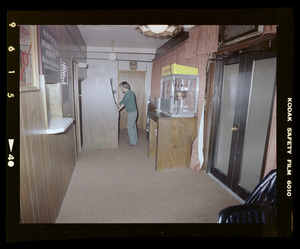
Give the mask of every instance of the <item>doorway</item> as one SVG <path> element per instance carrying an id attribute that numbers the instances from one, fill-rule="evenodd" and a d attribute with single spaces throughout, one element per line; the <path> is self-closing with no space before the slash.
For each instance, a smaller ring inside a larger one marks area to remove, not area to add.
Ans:
<path id="1" fill-rule="evenodd" d="M 146 110 L 145 77 L 145 71 L 119 71 L 119 78 L 118 82 L 126 81 L 130 84 L 131 88 L 131 90 L 135 93 L 138 112 L 137 127 L 139 128 L 146 129 Z M 126 111 L 122 111 L 121 113 L 120 111 L 120 129 L 126 129 L 127 127 L 127 115 Z M 118 103 L 121 101 L 124 96 L 125 95 L 121 92 L 119 86 L 118 89 Z"/>
<path id="2" fill-rule="evenodd" d="M 76 140 L 76 148 L 77 160 L 79 157 L 79 153 L 81 152 L 82 148 L 82 140 L 83 142 L 82 135 L 82 121 L 80 113 L 81 113 L 81 93 L 79 75 L 78 69 L 79 71 L 78 63 L 74 61 L 73 62 L 73 88 L 74 108 L 74 119 L 76 120 L 75 124 Z"/>
<path id="3" fill-rule="evenodd" d="M 276 84 L 276 55 L 271 53 L 267 54 L 249 54 L 234 55 L 230 58 L 219 60 L 216 65 L 214 84 L 213 111 L 212 146 L 209 157 L 209 168 L 211 173 L 224 184 L 240 197 L 245 200 L 263 177 L 266 151 L 270 125 L 271 116 Z"/>

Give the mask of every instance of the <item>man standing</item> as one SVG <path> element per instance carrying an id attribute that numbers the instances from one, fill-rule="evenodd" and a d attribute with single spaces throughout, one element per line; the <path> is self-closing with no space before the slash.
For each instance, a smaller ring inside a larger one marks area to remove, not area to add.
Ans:
<path id="1" fill-rule="evenodd" d="M 135 96 L 134 92 L 130 89 L 130 86 L 128 82 L 124 81 L 119 84 L 120 89 L 125 95 L 122 100 L 117 106 L 119 111 L 121 111 L 124 106 L 127 112 L 127 127 L 128 133 L 130 140 L 129 144 L 130 146 L 134 146 L 136 145 L 138 141 L 137 132 L 137 127 L 136 123 L 137 117 L 137 108 L 136 103 Z"/>

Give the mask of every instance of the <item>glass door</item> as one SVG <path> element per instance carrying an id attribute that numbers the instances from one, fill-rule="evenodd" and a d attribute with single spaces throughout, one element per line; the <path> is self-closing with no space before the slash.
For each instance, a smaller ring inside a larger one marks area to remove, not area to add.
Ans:
<path id="1" fill-rule="evenodd" d="M 239 68 L 239 63 L 234 63 L 232 64 L 223 64 L 223 70 L 222 91 L 220 94 L 221 99 L 220 104 L 219 119 L 218 124 L 219 122 L 218 138 L 216 141 L 215 162 L 214 167 L 215 171 L 214 173 L 218 175 L 222 182 L 226 183 L 228 172 L 230 157 L 231 146 L 233 137 L 231 136 L 233 135 L 232 130 L 235 111 L 237 91 L 238 76 Z"/>
<path id="2" fill-rule="evenodd" d="M 253 191 L 263 176 L 264 170 L 264 163 L 267 145 L 274 96 L 276 77 L 276 57 L 270 58 L 257 58 L 258 56 L 255 57 L 248 62 L 252 67 L 250 82 L 246 82 L 245 91 L 248 92 L 248 103 L 244 103 L 244 107 L 239 115 L 242 122 L 240 125 L 243 126 L 243 134 L 240 138 L 237 145 L 237 149 L 235 153 L 240 156 L 236 157 L 236 168 L 238 168 L 234 174 L 236 174 L 233 178 L 232 189 L 241 196 L 248 196 L 247 194 Z"/>
<path id="3" fill-rule="evenodd" d="M 234 155 L 232 152 L 235 150 L 237 137 L 237 128 L 233 126 L 236 115 L 236 110 L 238 103 L 237 99 L 239 96 L 239 79 L 242 75 L 241 71 L 244 66 L 245 56 L 238 56 L 233 58 L 221 60 L 217 62 L 215 71 L 214 88 L 213 107 L 212 114 L 213 118 L 212 122 L 213 126 L 211 130 L 212 132 L 212 149 L 210 150 L 209 165 L 210 172 L 223 183 L 230 188 L 232 179 L 231 173 L 232 165 L 234 161 Z"/>
<path id="4" fill-rule="evenodd" d="M 276 57 L 271 57 L 259 55 L 246 54 L 239 55 L 234 58 L 219 61 L 216 66 L 215 82 L 213 106 L 214 125 L 212 131 L 212 149 L 210 155 L 210 172 L 224 184 L 245 200 L 248 195 L 255 187 L 261 179 L 265 156 L 265 152 L 269 130 L 270 116 L 273 103 L 274 93 L 274 88 L 276 80 Z"/>

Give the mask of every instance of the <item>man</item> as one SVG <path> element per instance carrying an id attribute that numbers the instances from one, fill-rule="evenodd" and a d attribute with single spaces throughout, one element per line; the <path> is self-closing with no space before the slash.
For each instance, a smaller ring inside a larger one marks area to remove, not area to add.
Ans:
<path id="1" fill-rule="evenodd" d="M 137 132 L 136 119 L 137 121 L 137 108 L 136 103 L 135 96 L 134 92 L 130 89 L 130 86 L 128 82 L 124 81 L 119 84 L 120 89 L 125 95 L 122 100 L 117 106 L 119 111 L 121 111 L 124 106 L 127 112 L 127 127 L 128 133 L 130 140 L 129 144 L 130 146 L 134 146 L 136 145 L 138 141 Z"/>

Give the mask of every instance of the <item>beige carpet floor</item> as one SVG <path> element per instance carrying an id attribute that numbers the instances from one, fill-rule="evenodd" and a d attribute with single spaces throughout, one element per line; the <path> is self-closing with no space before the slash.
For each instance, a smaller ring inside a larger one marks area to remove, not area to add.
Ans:
<path id="1" fill-rule="evenodd" d="M 155 171 L 155 159 L 147 157 L 148 143 L 145 130 L 139 129 L 139 144 L 133 147 L 127 145 L 128 137 L 126 129 L 120 131 L 119 149 L 91 150 L 82 151 L 72 177 L 56 223 L 62 223 L 213 223 L 217 221 L 219 211 L 227 206 L 240 204 L 241 203 L 204 172 L 195 172 L 190 169 Z"/>

